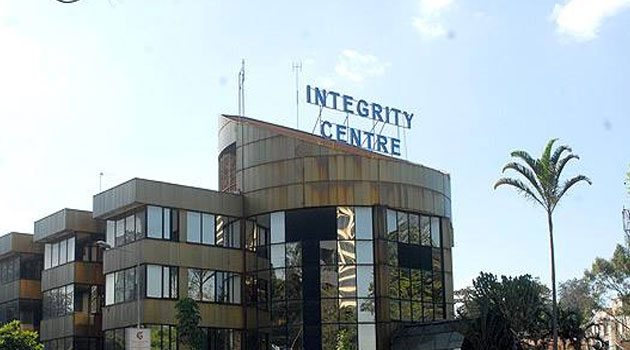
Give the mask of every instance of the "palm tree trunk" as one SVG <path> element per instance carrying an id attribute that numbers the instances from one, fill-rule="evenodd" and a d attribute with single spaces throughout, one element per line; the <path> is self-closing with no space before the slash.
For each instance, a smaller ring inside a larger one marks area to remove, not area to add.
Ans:
<path id="1" fill-rule="evenodd" d="M 558 350 L 558 326 L 557 321 L 558 313 L 557 306 L 556 287 L 555 264 L 554 244 L 553 233 L 553 228 L 552 215 L 551 211 L 548 211 L 548 223 L 550 239 L 551 265 L 552 291 L 552 323 L 553 345 L 553 350 Z"/>

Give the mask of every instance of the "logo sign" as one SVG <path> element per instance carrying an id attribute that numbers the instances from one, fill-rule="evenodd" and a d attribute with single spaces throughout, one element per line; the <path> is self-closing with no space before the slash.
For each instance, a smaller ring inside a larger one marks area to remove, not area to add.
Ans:
<path id="1" fill-rule="evenodd" d="M 125 349 L 138 350 L 151 350 L 151 329 L 143 328 L 127 328 L 125 336 Z"/>
<path id="2" fill-rule="evenodd" d="M 306 92 L 307 103 L 334 110 L 369 120 L 378 125 L 378 123 L 387 124 L 411 130 L 414 114 L 404 110 L 361 99 L 356 99 L 352 96 L 329 90 L 325 90 L 307 85 Z M 319 132 L 322 137 L 347 143 L 354 146 L 365 148 L 369 150 L 396 156 L 400 156 L 400 139 L 381 134 L 374 128 L 368 131 L 349 127 L 348 125 L 338 124 L 325 120 L 321 120 Z"/>

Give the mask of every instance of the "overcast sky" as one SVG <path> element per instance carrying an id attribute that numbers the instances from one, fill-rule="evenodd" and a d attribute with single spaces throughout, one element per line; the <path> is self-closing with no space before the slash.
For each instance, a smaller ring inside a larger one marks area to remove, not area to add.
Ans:
<path id="1" fill-rule="evenodd" d="M 295 60 L 303 63 L 301 82 L 332 89 L 360 98 L 415 112 L 413 128 L 406 135 L 407 159 L 451 173 L 455 235 L 454 262 L 456 288 L 464 287 L 480 270 L 503 274 L 530 274 L 549 281 L 548 239 L 544 213 L 506 188 L 495 191 L 491 188 L 513 149 L 523 149 L 537 155 L 549 139 L 556 136 L 582 157 L 565 170 L 568 175 L 582 173 L 592 177 L 593 186 L 578 185 L 556 211 L 556 259 L 559 280 L 580 276 L 596 256 L 608 256 L 622 239 L 621 208 L 630 204 L 622 182 L 630 160 L 630 0 L 478 1 L 443 0 L 275 2 L 265 1 L 82 0 L 71 5 L 49 0 L 7 0 L 0 3 L 0 232 L 32 231 L 34 221 L 65 207 L 91 210 L 92 196 L 99 191 L 99 172 L 103 172 L 103 190 L 134 177 L 139 177 L 217 189 L 217 114 L 237 112 L 237 74 L 243 57 L 246 61 L 246 115 L 267 121 L 295 127 L 295 78 L 290 67 Z M 301 129 L 311 131 L 318 111 L 314 105 L 301 105 Z M 324 116 L 339 123 L 344 118 L 331 110 Z"/>

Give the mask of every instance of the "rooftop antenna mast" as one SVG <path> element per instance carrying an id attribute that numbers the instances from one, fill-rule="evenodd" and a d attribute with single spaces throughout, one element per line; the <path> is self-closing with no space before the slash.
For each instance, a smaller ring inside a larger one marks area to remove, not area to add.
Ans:
<path id="1" fill-rule="evenodd" d="M 245 97 L 244 92 L 245 70 L 245 62 L 243 58 L 242 63 L 242 65 L 238 75 L 238 112 L 239 116 L 243 116 L 245 112 Z"/>
<path id="2" fill-rule="evenodd" d="M 296 99 L 296 128 L 299 129 L 299 74 L 301 73 L 302 69 L 302 63 L 303 62 L 299 61 L 298 62 L 294 62 L 292 65 L 292 69 L 295 74 Z"/>

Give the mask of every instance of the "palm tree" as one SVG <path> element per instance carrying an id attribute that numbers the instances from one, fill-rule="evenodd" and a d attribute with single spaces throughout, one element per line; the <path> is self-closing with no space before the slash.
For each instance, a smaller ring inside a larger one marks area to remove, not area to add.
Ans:
<path id="1" fill-rule="evenodd" d="M 560 175 L 569 161 L 573 159 L 579 159 L 568 146 L 561 146 L 552 151 L 556 139 L 551 139 L 547 144 L 540 159 L 535 159 L 528 153 L 524 151 L 513 151 L 511 156 L 522 162 L 509 162 L 502 168 L 502 174 L 508 170 L 513 170 L 522 176 L 526 182 L 520 179 L 507 177 L 501 178 L 494 184 L 494 190 L 502 185 L 508 185 L 513 187 L 528 199 L 542 206 L 547 215 L 550 243 L 553 313 L 552 318 L 553 350 L 557 350 L 558 336 L 558 316 L 556 292 L 555 262 L 553 236 L 553 213 L 560 200 L 572 186 L 580 182 L 584 181 L 591 185 L 590 179 L 582 174 L 560 183 Z M 569 153 L 563 157 L 564 152 Z"/>

